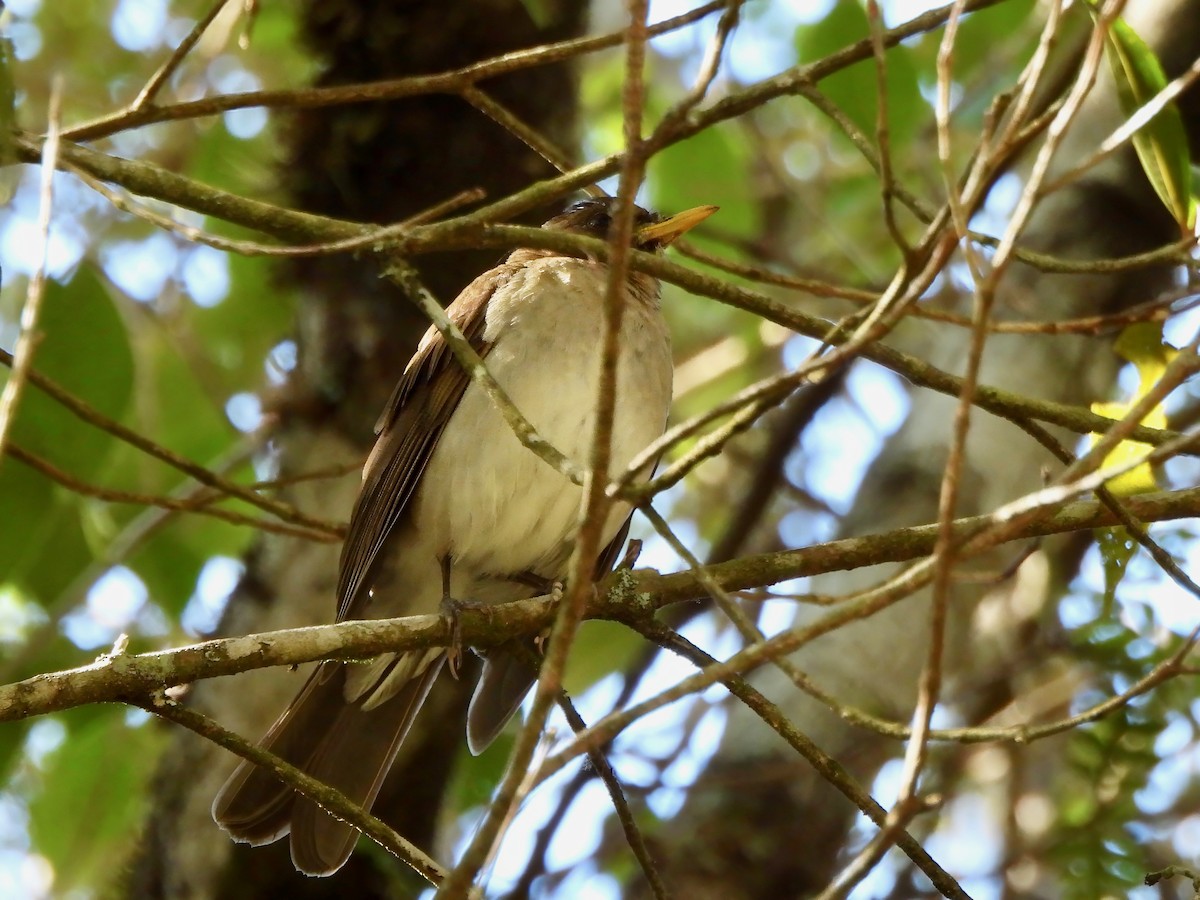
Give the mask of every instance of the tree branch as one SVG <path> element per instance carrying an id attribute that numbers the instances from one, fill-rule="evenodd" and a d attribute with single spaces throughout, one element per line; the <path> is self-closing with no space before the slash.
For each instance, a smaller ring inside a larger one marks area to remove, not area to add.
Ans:
<path id="1" fill-rule="evenodd" d="M 364 660 L 381 653 L 448 645 L 452 637 L 450 624 L 438 615 L 394 619 L 360 620 L 206 641 L 182 648 L 139 654 L 106 654 L 87 666 L 36 676 L 0 687 L 0 722 L 17 720 L 98 702 L 141 702 L 156 690 L 201 679 L 234 674 L 272 666 L 290 666 L 322 659 Z M 729 591 L 760 587 L 800 577 L 926 557 L 935 547 L 938 525 L 926 525 L 730 561 L 703 569 L 712 582 Z M 618 571 L 599 584 L 596 597 L 588 606 L 587 617 L 624 621 L 641 619 L 666 605 L 708 597 L 708 590 L 694 571 L 663 575 L 650 570 Z M 548 598 L 535 598 L 460 613 L 461 639 L 470 646 L 492 647 L 519 635 L 536 633 L 554 621 L 554 603 Z M 1011 541 L 1113 525 L 1118 520 L 1104 504 L 1088 501 L 1046 510 L 1004 539 Z M 1200 488 L 1182 491 L 1141 495 L 1125 500 L 1129 512 L 1145 523 L 1200 516 Z M 988 515 L 955 520 L 953 533 L 962 538 L 974 535 L 993 521 Z M 839 625 L 835 622 L 821 626 L 820 634 Z M 834 609 L 839 618 L 854 616 Z"/>

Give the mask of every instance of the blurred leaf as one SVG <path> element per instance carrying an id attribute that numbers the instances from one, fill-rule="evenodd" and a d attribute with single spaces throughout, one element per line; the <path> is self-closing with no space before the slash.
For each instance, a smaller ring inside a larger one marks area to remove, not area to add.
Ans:
<path id="1" fill-rule="evenodd" d="M 1131 538 L 1124 527 L 1118 527 L 1097 529 L 1095 533 L 1098 547 L 1101 557 L 1105 583 L 1103 595 L 1102 614 L 1107 617 L 1113 615 L 1116 591 L 1127 570 L 1128 564 L 1138 550 L 1138 543 Z"/>
<path id="2" fill-rule="evenodd" d="M 286 4 L 257 4 L 251 37 L 253 54 L 244 57 L 247 62 L 254 62 L 256 72 L 272 75 L 263 79 L 266 83 L 289 84 L 300 84 L 315 80 L 316 74 L 320 69 L 318 62 L 310 52 L 300 29 L 300 19 L 295 13 L 295 9 Z"/>
<path id="3" fill-rule="evenodd" d="M 14 131 L 16 127 L 15 108 L 15 89 L 13 75 L 13 49 L 11 40 L 6 37 L 0 37 L 0 206 L 7 206 L 11 200 L 20 177 L 20 170 L 12 165 L 16 160 L 16 153 L 14 141 Z"/>
<path id="4" fill-rule="evenodd" d="M 1092 411 L 1098 414 L 1116 420 L 1123 418 L 1161 379 L 1166 367 L 1177 354 L 1177 349 L 1163 341 L 1161 323 L 1135 323 L 1124 329 L 1114 345 L 1115 353 L 1135 365 L 1139 376 L 1139 385 L 1132 398 L 1126 403 L 1092 403 Z M 1122 474 L 1108 480 L 1105 485 L 1116 494 L 1124 496 L 1157 490 L 1159 486 L 1149 463 L 1142 463 Z M 1117 466 L 1144 457 L 1152 448 L 1148 445 L 1133 441 L 1122 441 L 1105 459 L 1104 466 Z M 1156 428 L 1165 428 L 1167 424 L 1164 403 L 1159 403 L 1142 419 L 1140 424 Z"/>
<path id="5" fill-rule="evenodd" d="M 703 204 L 715 204 L 722 209 L 695 234 L 689 234 L 689 238 L 703 244 L 703 227 L 739 235 L 753 234 L 757 224 L 755 199 L 747 193 L 745 185 L 751 180 L 747 170 L 748 156 L 744 144 L 733 139 L 729 128 L 719 127 L 704 131 L 657 154 L 650 163 L 652 202 L 655 208 L 664 213 L 672 213 Z"/>
<path id="6" fill-rule="evenodd" d="M 139 349 L 139 421 L 135 424 L 138 430 L 153 436 L 157 443 L 193 460 L 210 461 L 222 455 L 240 436 L 227 419 L 220 404 L 224 398 L 212 397 L 174 346 L 164 339 L 143 342 Z M 180 481 L 180 475 L 163 464 L 138 455 L 134 465 L 149 467 L 169 478 L 172 485 Z"/>
<path id="7" fill-rule="evenodd" d="M 72 584 L 87 565 L 95 558 L 83 531 L 79 510 L 78 498 L 56 487 L 54 500 L 44 519 L 47 525 L 45 537 L 36 548 L 21 576 L 21 582 L 32 595 L 44 603 L 52 606 L 59 596 Z"/>
<path id="8" fill-rule="evenodd" d="M 971 12 L 961 17 L 954 43 L 954 65 L 956 78 L 960 78 L 980 68 L 989 68 L 998 76 L 1008 68 L 995 65 L 997 41 L 1012 36 L 1031 48 L 1028 29 L 1021 27 L 1032 20 L 1037 0 L 1011 0 L 984 9 Z M 929 33 L 927 39 L 935 51 L 942 38 L 942 30 Z"/>
<path id="9" fill-rule="evenodd" d="M 798 58 L 802 64 L 809 64 L 853 44 L 870 37 L 870 27 L 866 12 L 858 2 L 837 2 L 825 17 L 815 23 L 797 28 L 795 42 Z M 900 46 L 887 49 L 885 56 L 888 124 L 891 140 L 897 144 L 909 141 L 921 123 L 920 109 L 928 109 L 919 91 L 916 65 L 908 48 Z M 818 86 L 867 136 L 873 137 L 877 132 L 878 86 L 877 64 L 873 59 L 852 65 L 821 80 Z"/>
<path id="10" fill-rule="evenodd" d="M 41 788 L 33 794 L 29 804 L 30 833 L 35 851 L 46 857 L 54 868 L 56 895 L 65 897 L 72 888 L 91 888 L 92 893 L 110 881 L 117 872 L 116 863 L 139 838 L 138 823 L 150 800 L 146 788 L 166 735 L 151 724 L 130 728 L 125 722 L 123 713 L 107 707 L 104 715 L 94 716 L 69 729 L 66 741 L 46 759 Z"/>
<path id="11" fill-rule="evenodd" d="M 51 482 L 11 458 L 5 458 L 0 463 L 0 494 L 4 499 L 4 515 L 0 516 L 0 576 L 5 582 L 14 580 L 27 569 L 36 551 L 56 524 L 59 514 Z"/>
<path id="12" fill-rule="evenodd" d="M 617 623 L 599 620 L 589 620 L 582 624 L 564 676 L 564 686 L 571 695 L 578 695 L 609 674 L 621 670 L 634 659 L 641 648 L 645 646 L 645 640 L 628 628 Z"/>
<path id="13" fill-rule="evenodd" d="M 1161 200 L 1184 231 L 1190 233 L 1195 225 L 1196 201 L 1191 188 L 1190 157 L 1185 126 L 1177 105 L 1170 103 L 1133 135 L 1133 144 L 1148 178 Z M 1106 38 L 1106 51 L 1123 111 L 1130 117 L 1169 84 L 1157 56 L 1123 19 L 1118 18 L 1112 23 Z"/>
<path id="14" fill-rule="evenodd" d="M 34 359 L 34 368 L 98 411 L 116 420 L 121 418 L 132 397 L 134 366 L 128 333 L 104 284 L 90 266 L 82 266 L 68 284 L 47 283 L 39 324 L 41 336 Z M 22 397 L 11 435 L 13 442 L 81 478 L 92 478 L 103 468 L 116 441 L 110 435 L 83 422 L 59 403 L 30 385 Z"/>
<path id="15" fill-rule="evenodd" d="M 513 742 L 514 729 L 519 726 L 522 716 L 519 711 L 514 718 L 516 725 L 510 724 L 482 754 L 475 756 L 465 752 L 459 754 L 459 760 L 447 795 L 452 799 L 452 809 L 456 814 L 487 804 L 506 769 Z"/>
<path id="16" fill-rule="evenodd" d="M 555 5 L 548 0 L 520 0 L 522 5 L 535 25 L 544 29 L 554 22 Z"/>
<path id="17" fill-rule="evenodd" d="M 15 115 L 15 89 L 12 69 L 13 61 L 13 52 L 12 41 L 6 37 L 0 37 L 0 165 L 8 165 L 16 161 L 14 141 Z"/>
<path id="18" fill-rule="evenodd" d="M 128 335 L 104 285 L 90 268 L 82 267 L 69 284 L 48 283 L 39 325 L 41 336 L 34 359 L 34 368 L 110 418 L 121 418 L 131 399 L 134 367 Z M 46 603 L 66 587 L 93 556 L 80 526 L 78 498 L 13 459 L 0 463 L 0 490 L 5 498 L 6 515 L 0 518 L 0 569 L 8 579 L 20 580 L 33 596 Z M 81 479 L 92 481 L 106 468 L 119 444 L 112 436 L 86 423 L 30 384 L 21 399 L 10 437 L 14 443 Z"/>
<path id="19" fill-rule="evenodd" d="M 278 174 L 270 168 L 255 140 L 243 140 L 231 134 L 223 125 L 214 127 L 193 128 L 187 156 L 187 175 L 207 184 L 220 185 L 222 189 L 250 197 L 261 196 L 263 183 L 274 183 Z M 208 225 L 221 234 L 234 233 L 234 229 L 226 227 L 220 220 L 215 220 Z M 255 234 L 253 239 L 261 239 L 262 234 Z"/>
<path id="20" fill-rule="evenodd" d="M 294 296 L 273 278 L 273 263 L 265 258 L 230 255 L 228 259 L 230 286 L 227 298 L 213 306 L 203 307 L 190 304 L 182 313 L 179 325 L 199 346 L 225 377 L 222 387 L 230 393 L 257 386 L 263 378 L 265 357 L 270 350 L 290 333 L 294 319 Z"/>
<path id="21" fill-rule="evenodd" d="M 194 592 L 200 571 L 212 556 L 222 555 L 239 558 L 258 534 L 254 529 L 199 516 L 183 516 L 158 532 L 127 560 L 128 566 L 142 578 L 152 599 L 171 616 L 178 616 Z"/>
<path id="22" fill-rule="evenodd" d="M 31 723 L 30 719 L 7 723 L 5 727 L 0 730 L 0 782 L 7 783 L 11 775 L 13 766 L 19 762 L 21 758 L 18 754 L 23 747 Z"/>

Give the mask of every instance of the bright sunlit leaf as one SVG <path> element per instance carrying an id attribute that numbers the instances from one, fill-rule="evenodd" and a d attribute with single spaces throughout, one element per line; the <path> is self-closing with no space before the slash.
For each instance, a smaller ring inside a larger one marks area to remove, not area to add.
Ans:
<path id="1" fill-rule="evenodd" d="M 1127 402 L 1092 403 L 1092 412 L 1118 421 L 1160 380 L 1166 367 L 1179 351 L 1163 341 L 1161 323 L 1137 323 L 1125 329 L 1114 344 L 1114 351 L 1136 367 L 1139 377 L 1139 388 Z M 1143 463 L 1107 481 L 1108 488 L 1118 495 L 1129 495 L 1157 490 L 1159 486 L 1149 463 Z M 1105 466 L 1120 465 L 1144 457 L 1151 449 L 1148 445 L 1135 441 L 1122 441 L 1105 459 Z M 1141 422 L 1145 427 L 1166 428 L 1166 413 L 1162 403 L 1154 407 Z"/>
<path id="2" fill-rule="evenodd" d="M 1125 328 L 1115 343 L 1114 351 L 1136 367 L 1139 377 L 1139 386 L 1134 396 L 1127 402 L 1093 403 L 1092 412 L 1117 420 L 1122 418 L 1161 378 L 1166 367 L 1179 351 L 1163 341 L 1161 323 L 1138 323 Z M 1123 527 L 1097 529 L 1097 538 L 1105 576 L 1104 602 L 1106 610 L 1111 610 L 1116 590 L 1138 546 Z M 1159 485 L 1149 462 L 1142 462 L 1108 481 L 1106 486 L 1119 497 L 1159 490 Z M 1122 442 L 1108 454 L 1104 466 L 1120 465 L 1143 458 L 1152 449 L 1148 444 L 1128 440 Z M 1166 415 L 1163 404 L 1159 402 L 1142 421 L 1144 425 L 1157 428 L 1166 428 Z"/>
<path id="3" fill-rule="evenodd" d="M 1170 103 L 1133 136 L 1133 144 L 1149 180 L 1172 216 L 1189 234 L 1195 226 L 1196 200 L 1191 187 L 1190 158 L 1185 127 L 1180 112 L 1174 103 Z M 1106 39 L 1106 54 L 1112 70 L 1122 108 L 1127 116 L 1131 116 L 1166 87 L 1168 81 L 1155 54 L 1124 20 L 1118 18 L 1112 24 Z"/>

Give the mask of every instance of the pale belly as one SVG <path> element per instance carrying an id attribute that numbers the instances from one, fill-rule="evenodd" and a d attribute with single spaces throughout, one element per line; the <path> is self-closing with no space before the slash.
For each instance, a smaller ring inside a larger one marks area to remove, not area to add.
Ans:
<path id="1" fill-rule="evenodd" d="M 450 554 L 456 568 L 478 575 L 532 572 L 548 578 L 563 577 L 581 512 L 583 491 L 520 443 L 482 389 L 470 385 L 431 458 L 415 500 L 413 523 L 424 544 Z M 516 302 L 506 306 L 493 302 L 484 336 L 495 342 L 486 359 L 490 370 L 517 407 L 542 436 L 583 469 L 591 453 L 603 323 L 601 305 L 578 295 L 596 296 L 606 271 L 593 263 L 557 259 L 530 266 Z M 630 298 L 623 321 L 610 472 L 621 472 L 639 452 L 664 432 L 671 394 L 671 362 L 666 330 L 656 305 Z M 604 544 L 612 538 L 628 514 L 628 505 L 613 509 L 604 526 Z M 527 316 L 538 317 L 537 337 L 520 327 Z"/>

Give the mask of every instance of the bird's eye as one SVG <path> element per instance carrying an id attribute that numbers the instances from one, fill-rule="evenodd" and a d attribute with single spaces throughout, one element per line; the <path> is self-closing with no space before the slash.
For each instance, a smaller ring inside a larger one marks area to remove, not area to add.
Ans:
<path id="1" fill-rule="evenodd" d="M 602 234 L 607 234 L 611 226 L 611 216 L 607 213 L 599 213 L 590 220 L 589 229 Z"/>

